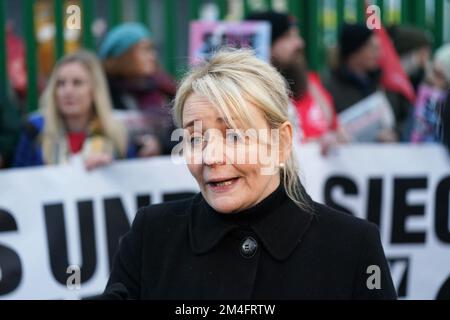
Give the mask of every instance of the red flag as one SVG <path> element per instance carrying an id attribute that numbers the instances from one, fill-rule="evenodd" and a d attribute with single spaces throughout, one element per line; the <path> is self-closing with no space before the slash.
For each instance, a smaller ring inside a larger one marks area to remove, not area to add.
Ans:
<path id="1" fill-rule="evenodd" d="M 381 85 L 386 89 L 399 93 L 408 99 L 411 104 L 414 104 L 416 100 L 416 93 L 414 92 L 414 88 L 404 70 L 394 45 L 388 35 L 379 16 L 373 16 L 376 20 L 375 34 L 377 35 L 380 42 L 381 53 L 379 62 L 381 70 Z M 367 9 L 369 5 L 367 1 L 365 1 L 366 14 L 369 19 L 370 13 Z"/>
<path id="2" fill-rule="evenodd" d="M 25 47 L 22 39 L 14 34 L 13 29 L 11 24 L 8 24 L 6 32 L 7 49 L 8 74 L 10 81 L 11 86 L 20 96 L 25 95 L 27 84 L 27 79 L 25 57 Z"/>
<path id="3" fill-rule="evenodd" d="M 380 61 L 379 63 L 382 71 L 381 83 L 384 88 L 401 94 L 407 98 L 413 105 L 415 101 L 415 93 L 413 87 L 400 62 L 400 59 L 384 27 L 382 25 L 380 29 L 374 29 L 379 39 L 381 48 Z"/>
<path id="4" fill-rule="evenodd" d="M 375 33 L 378 37 L 380 42 L 381 51 L 379 64 L 382 72 L 381 79 L 381 83 L 384 88 L 398 93 L 406 97 L 413 105 L 416 99 L 414 89 L 407 75 L 402 66 L 397 52 L 380 19 L 377 24 L 381 28 L 375 28 Z M 368 5 L 366 0 L 366 12 L 368 15 L 367 9 Z M 378 20 L 381 17 L 377 17 Z"/>

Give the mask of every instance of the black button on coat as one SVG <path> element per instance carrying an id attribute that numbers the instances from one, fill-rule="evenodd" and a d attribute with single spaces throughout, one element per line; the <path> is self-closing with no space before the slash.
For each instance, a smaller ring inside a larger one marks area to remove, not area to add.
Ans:
<path id="1" fill-rule="evenodd" d="M 129 298 L 136 299 L 396 299 L 396 294 L 381 243 L 377 227 L 373 224 L 311 201 L 312 210 L 303 210 L 287 197 L 281 184 L 279 188 L 257 205 L 243 212 L 232 214 L 220 214 L 208 205 L 200 193 L 189 199 L 148 206 L 138 211 L 130 231 L 121 242 L 105 292 L 119 286 L 127 289 Z M 244 241 L 247 245 L 247 254 L 243 253 Z M 367 268 L 374 265 L 379 272 Z"/>

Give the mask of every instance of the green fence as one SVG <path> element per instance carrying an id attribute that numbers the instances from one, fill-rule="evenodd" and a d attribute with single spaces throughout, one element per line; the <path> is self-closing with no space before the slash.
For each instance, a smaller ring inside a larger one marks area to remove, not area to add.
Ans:
<path id="1" fill-rule="evenodd" d="M 307 58 L 311 69 L 320 70 L 325 62 L 325 48 L 335 40 L 338 27 L 344 21 L 363 21 L 365 17 L 365 0 L 241 0 L 233 2 L 240 4 L 242 10 L 237 18 L 241 18 L 251 11 L 272 8 L 277 10 L 288 11 L 293 15 L 297 16 L 302 33 L 307 45 Z M 175 76 L 180 68 L 180 60 L 177 56 L 180 44 L 177 24 L 184 17 L 186 21 L 199 19 L 202 5 L 206 3 L 216 3 L 220 19 L 237 19 L 231 15 L 230 1 L 226 0 L 165 0 L 161 1 L 153 0 L 134 0 L 135 19 L 149 25 L 153 10 L 159 10 L 158 14 L 163 22 L 159 27 L 163 32 L 163 54 L 162 59 L 167 70 Z M 381 9 L 382 20 L 386 23 L 393 23 L 412 24 L 430 30 L 435 37 L 435 46 L 442 44 L 444 40 L 444 14 L 445 2 L 450 0 L 373 0 L 368 3 L 378 5 Z M 26 56 L 28 80 L 27 100 L 26 104 L 28 112 L 36 109 L 38 97 L 38 76 L 37 45 L 35 36 L 34 7 L 37 0 L 22 0 L 23 12 L 23 35 L 26 46 Z M 82 47 L 96 50 L 94 38 L 91 32 L 91 26 L 96 14 L 94 0 L 79 0 L 81 8 L 81 17 Z M 8 91 L 7 86 L 5 25 L 7 14 L 4 0 L 0 0 L 0 98 L 4 100 Z M 66 3 L 62 0 L 53 0 L 54 20 L 56 27 L 54 53 L 56 59 L 64 55 L 64 26 L 67 13 L 63 11 Z M 109 0 L 108 11 L 108 23 L 109 27 L 124 21 L 124 8 L 131 0 Z M 178 9 L 182 1 L 189 6 L 187 12 Z M 391 7 L 393 3 L 399 8 Z"/>

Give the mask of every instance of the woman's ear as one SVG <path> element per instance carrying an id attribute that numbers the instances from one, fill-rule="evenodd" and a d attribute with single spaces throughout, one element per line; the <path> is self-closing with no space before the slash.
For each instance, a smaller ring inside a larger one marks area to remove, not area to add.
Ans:
<path id="1" fill-rule="evenodd" d="M 286 163 L 292 150 L 293 136 L 293 129 L 292 125 L 290 121 L 285 121 L 279 128 L 279 135 L 280 139 L 279 144 L 279 160 L 280 164 L 281 162 Z"/>

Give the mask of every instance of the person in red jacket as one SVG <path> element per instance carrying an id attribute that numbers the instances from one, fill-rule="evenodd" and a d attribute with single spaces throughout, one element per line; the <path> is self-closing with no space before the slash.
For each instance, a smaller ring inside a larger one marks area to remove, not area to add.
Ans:
<path id="1" fill-rule="evenodd" d="M 340 128 L 332 97 L 324 87 L 318 74 L 307 70 L 307 65 L 304 53 L 305 43 L 300 34 L 295 17 L 282 13 L 270 11 L 253 13 L 248 16 L 247 20 L 267 21 L 272 25 L 271 50 L 271 62 L 280 72 L 285 78 L 289 84 L 292 95 L 292 104 L 295 108 L 291 111 L 293 119 L 293 121 L 297 123 L 296 127 L 298 138 L 302 143 L 314 141 L 320 142 L 322 147 L 322 153 L 325 154 L 329 151 L 330 147 L 338 143 L 347 141 L 344 133 Z"/>

